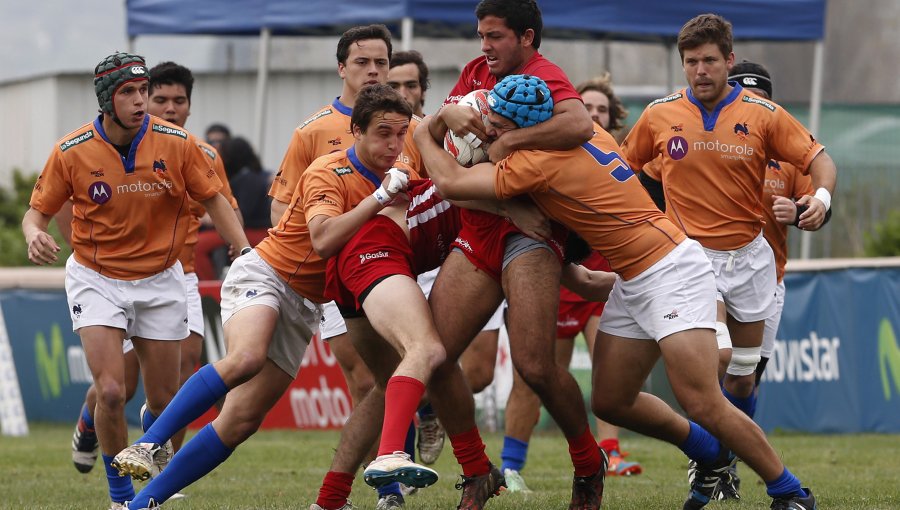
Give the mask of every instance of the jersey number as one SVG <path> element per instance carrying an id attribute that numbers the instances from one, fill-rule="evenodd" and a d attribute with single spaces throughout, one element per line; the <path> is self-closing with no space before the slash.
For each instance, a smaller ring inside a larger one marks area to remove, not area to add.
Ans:
<path id="1" fill-rule="evenodd" d="M 601 150 L 595 146 L 585 142 L 582 146 L 596 161 L 606 168 L 614 163 L 618 163 L 615 168 L 610 172 L 613 178 L 620 182 L 624 182 L 635 175 L 627 163 L 622 158 L 619 154 L 614 151 L 608 153 Z"/>

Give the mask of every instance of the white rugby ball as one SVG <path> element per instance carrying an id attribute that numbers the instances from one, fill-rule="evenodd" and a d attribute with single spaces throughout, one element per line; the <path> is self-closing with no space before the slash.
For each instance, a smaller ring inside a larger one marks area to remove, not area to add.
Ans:
<path id="1" fill-rule="evenodd" d="M 444 138 L 444 147 L 457 161 L 461 166 L 468 167 L 488 160 L 487 145 L 471 133 L 462 138 L 458 136 L 449 129 Z M 457 104 L 467 106 L 472 108 L 481 114 L 482 123 L 487 127 L 489 110 L 488 101 L 489 90 L 481 89 L 469 93 L 459 100 Z"/>

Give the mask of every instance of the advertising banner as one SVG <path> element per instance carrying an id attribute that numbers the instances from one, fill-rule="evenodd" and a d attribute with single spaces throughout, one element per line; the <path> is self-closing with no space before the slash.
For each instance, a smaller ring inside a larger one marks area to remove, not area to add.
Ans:
<path id="1" fill-rule="evenodd" d="M 780 429 L 813 432 L 900 432 L 900 299 L 900 268 L 855 268 L 842 270 L 788 273 L 785 277 L 786 293 L 785 305 L 773 354 L 767 366 L 760 392 L 757 421 L 766 430 Z"/>

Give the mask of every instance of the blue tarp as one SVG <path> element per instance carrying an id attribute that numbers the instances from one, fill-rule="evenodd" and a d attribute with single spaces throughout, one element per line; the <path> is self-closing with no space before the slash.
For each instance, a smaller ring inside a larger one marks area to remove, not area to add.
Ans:
<path id="1" fill-rule="evenodd" d="M 479 0 L 237 0 L 226 2 L 217 0 L 127 0 L 128 35 L 174 34 L 256 35 L 264 28 L 270 28 L 274 34 L 336 34 L 348 26 L 363 23 L 383 22 L 395 29 L 402 18 L 412 18 L 417 35 L 472 36 L 475 29 L 474 9 Z M 826 0 L 686 0 L 678 2 L 667 0 L 540 0 L 546 35 L 642 40 L 673 40 L 684 22 L 697 14 L 712 12 L 722 15 L 733 23 L 735 38 L 747 40 L 820 40 L 824 37 Z"/>

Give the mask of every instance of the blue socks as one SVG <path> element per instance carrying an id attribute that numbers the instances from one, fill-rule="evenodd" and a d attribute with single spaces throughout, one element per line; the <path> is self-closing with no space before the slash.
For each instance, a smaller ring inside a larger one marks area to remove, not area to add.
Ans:
<path id="1" fill-rule="evenodd" d="M 379 499 L 387 495 L 392 494 L 400 495 L 402 498 L 402 495 L 399 482 L 394 482 L 389 484 L 381 486 L 377 488 L 378 497 Z"/>
<path id="2" fill-rule="evenodd" d="M 195 482 L 213 470 L 227 459 L 233 452 L 220 439 L 212 425 L 208 424 L 198 432 L 196 436 L 186 443 L 173 458 L 165 469 L 157 476 L 135 497 L 129 507 L 134 508 L 144 508 L 148 506 L 150 498 L 161 504 L 170 498 L 173 494 Z"/>
<path id="3" fill-rule="evenodd" d="M 198 418 L 227 393 L 228 389 L 224 382 L 211 364 L 207 364 L 187 380 L 160 416 L 137 442 L 163 444 L 177 432 Z"/>
<path id="4" fill-rule="evenodd" d="M 111 466 L 114 456 L 102 455 L 102 459 L 106 472 L 109 489 L 109 494 L 112 501 L 120 503 L 133 499 L 135 494 L 130 476 L 119 476 L 117 469 Z"/>
<path id="5" fill-rule="evenodd" d="M 507 469 L 518 471 L 522 470 L 526 462 L 528 450 L 528 443 L 509 436 L 505 436 L 501 457 L 502 461 L 501 472 Z"/>
<path id="6" fill-rule="evenodd" d="M 84 404 L 81 409 L 81 419 L 87 428 L 91 429 L 95 428 L 94 422 L 88 410 L 87 404 Z"/>
<path id="7" fill-rule="evenodd" d="M 707 431 L 693 421 L 689 421 L 690 429 L 689 434 L 683 444 L 678 447 L 691 459 L 701 463 L 711 462 L 717 458 L 721 450 L 721 446 L 718 440 Z"/>
<path id="8" fill-rule="evenodd" d="M 148 431 L 153 424 L 159 418 L 151 412 L 147 407 L 141 417 L 141 427 L 144 432 Z"/>
<path id="9" fill-rule="evenodd" d="M 722 386 L 722 394 L 736 407 L 747 415 L 752 419 L 755 414 L 757 400 L 756 391 L 752 392 L 750 396 L 743 398 L 735 396 Z"/>
<path id="10" fill-rule="evenodd" d="M 800 495 L 805 498 L 806 494 L 802 489 L 800 481 L 785 467 L 783 473 L 776 479 L 770 482 L 766 482 L 767 494 L 771 497 L 775 498 L 780 497 L 789 497 L 795 495 Z"/>
<path id="11" fill-rule="evenodd" d="M 415 445 L 417 429 L 414 421 L 411 421 L 408 430 L 404 446 L 404 451 L 411 456 L 410 458 L 414 463 L 416 459 L 415 455 L 416 451 Z"/>

